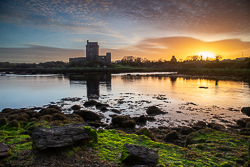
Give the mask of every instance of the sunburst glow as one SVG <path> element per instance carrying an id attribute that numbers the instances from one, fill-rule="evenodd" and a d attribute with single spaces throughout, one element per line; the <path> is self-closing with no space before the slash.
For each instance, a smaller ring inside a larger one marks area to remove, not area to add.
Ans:
<path id="1" fill-rule="evenodd" d="M 215 54 L 211 52 L 207 51 L 202 51 L 198 53 L 197 54 L 197 55 L 202 56 L 203 59 L 210 58 L 215 58 Z"/>

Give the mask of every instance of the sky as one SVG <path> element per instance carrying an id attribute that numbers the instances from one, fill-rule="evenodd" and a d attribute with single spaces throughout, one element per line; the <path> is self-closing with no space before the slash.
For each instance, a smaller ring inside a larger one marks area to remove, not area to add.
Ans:
<path id="1" fill-rule="evenodd" d="M 0 0 L 0 62 L 25 63 L 36 63 L 50 61 L 63 61 L 67 62 L 70 57 L 85 57 L 85 46 L 88 40 L 91 42 L 98 42 L 101 56 L 111 51 L 112 61 L 121 59 L 125 56 L 131 56 L 145 58 L 152 60 L 170 60 L 173 55 L 178 59 L 184 59 L 188 56 L 203 53 L 203 57 L 208 56 L 220 55 L 225 59 L 234 59 L 238 57 L 250 57 L 250 0 Z M 211 53 L 206 55 L 205 51 Z"/>

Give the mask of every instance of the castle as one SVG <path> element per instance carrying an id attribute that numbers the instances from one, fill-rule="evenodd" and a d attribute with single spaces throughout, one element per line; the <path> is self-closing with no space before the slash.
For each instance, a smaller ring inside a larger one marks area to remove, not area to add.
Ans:
<path id="1" fill-rule="evenodd" d="M 86 57 L 69 58 L 69 62 L 80 61 L 96 62 L 96 61 L 105 63 L 110 64 L 111 62 L 111 52 L 107 52 L 106 55 L 100 55 L 99 57 L 99 47 L 98 42 L 89 42 L 89 40 L 87 40 L 86 51 Z"/>

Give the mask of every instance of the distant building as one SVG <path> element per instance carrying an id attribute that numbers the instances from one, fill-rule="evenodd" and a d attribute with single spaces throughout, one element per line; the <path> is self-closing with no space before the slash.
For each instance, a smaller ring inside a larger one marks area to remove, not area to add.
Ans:
<path id="1" fill-rule="evenodd" d="M 174 55 L 173 55 L 171 59 L 171 62 L 177 62 L 177 60 Z"/>
<path id="2" fill-rule="evenodd" d="M 106 55 L 99 55 L 99 47 L 98 42 L 89 42 L 89 40 L 87 40 L 86 51 L 86 57 L 69 58 L 69 62 L 80 61 L 86 61 L 93 62 L 97 61 L 109 64 L 111 63 L 111 52 L 107 52 Z"/>

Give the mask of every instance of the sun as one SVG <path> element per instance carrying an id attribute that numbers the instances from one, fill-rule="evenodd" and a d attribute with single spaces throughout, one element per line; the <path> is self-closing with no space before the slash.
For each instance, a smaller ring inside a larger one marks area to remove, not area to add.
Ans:
<path id="1" fill-rule="evenodd" d="M 202 56 L 203 60 L 207 59 L 208 58 L 215 58 L 215 54 L 211 52 L 207 51 L 200 51 L 202 52 L 198 52 L 197 55 Z"/>

